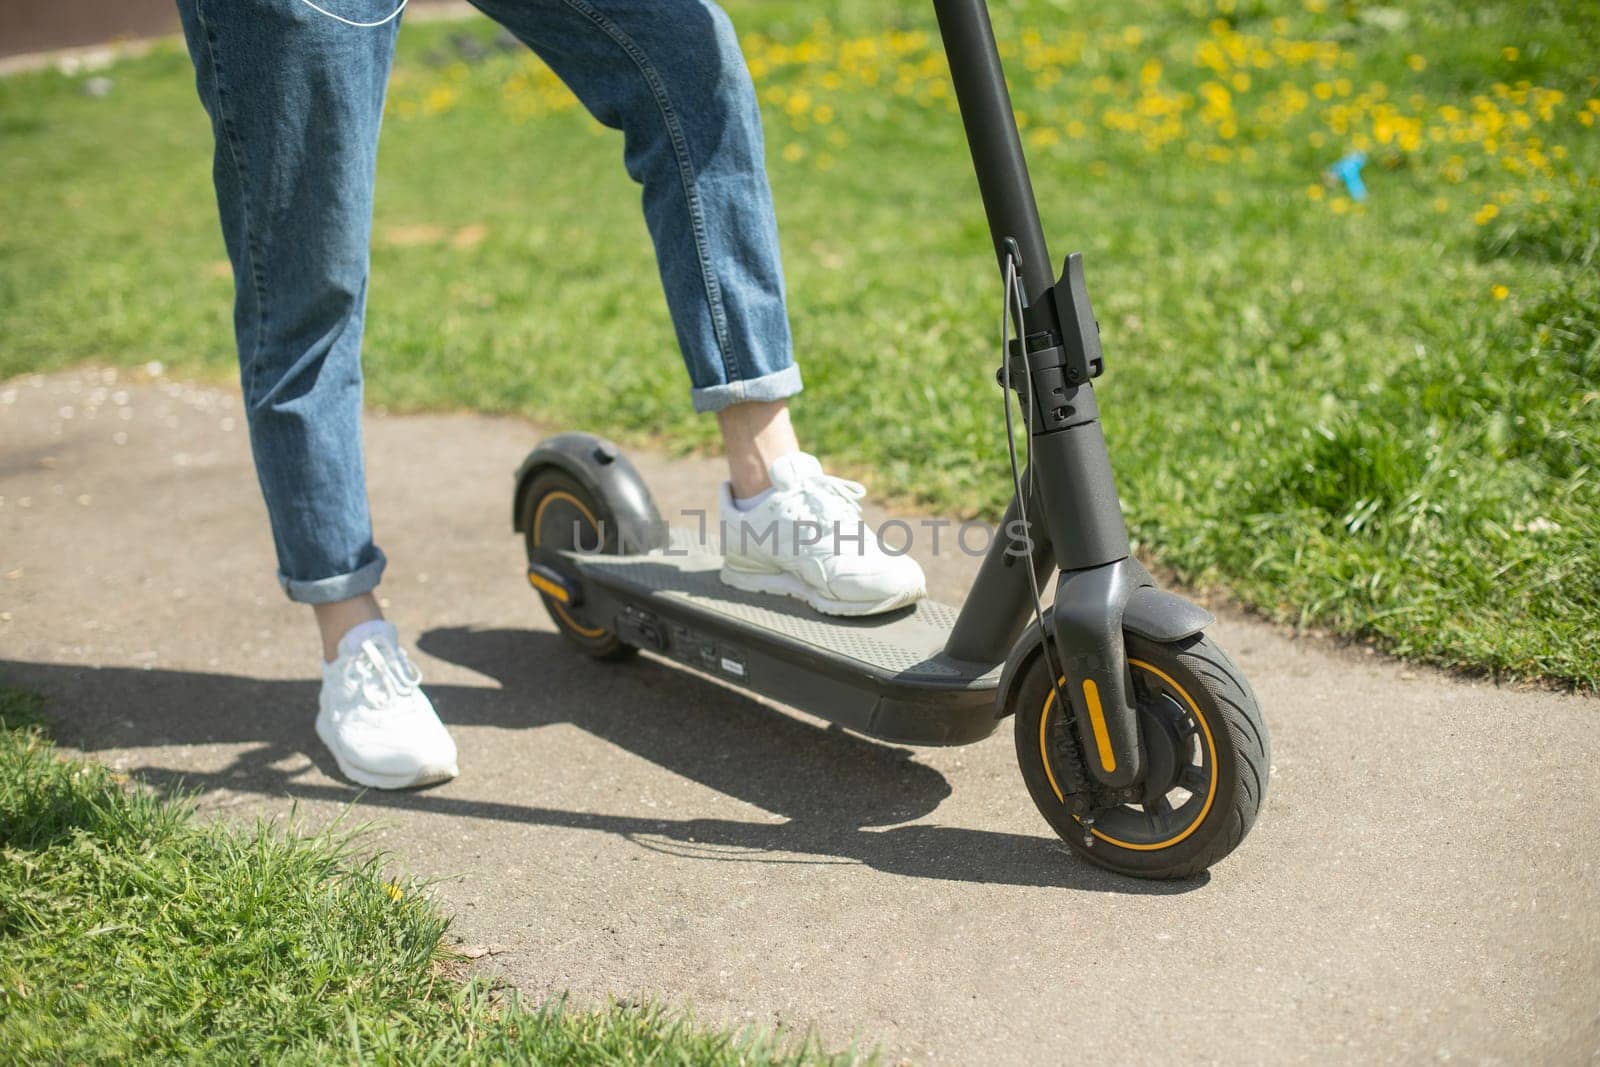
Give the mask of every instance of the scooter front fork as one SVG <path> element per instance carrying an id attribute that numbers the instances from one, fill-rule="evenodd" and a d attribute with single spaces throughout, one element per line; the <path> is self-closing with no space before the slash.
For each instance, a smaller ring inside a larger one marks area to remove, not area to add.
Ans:
<path id="1" fill-rule="evenodd" d="M 1085 421 L 1031 437 L 1030 465 L 1023 475 L 1025 499 L 1013 501 L 955 623 L 946 651 L 955 658 L 991 664 L 1016 653 L 1016 642 L 1032 619 L 1038 591 L 1032 579 L 1045 580 L 1052 568 L 1060 568 L 1054 603 L 1045 621 L 1051 630 L 1050 655 L 1062 697 L 1073 710 L 1090 775 L 1107 789 L 1131 792 L 1143 776 L 1143 758 L 1123 634 L 1125 611 L 1136 590 L 1150 583 L 1147 573 L 1132 558 L 1091 386 L 1071 389 L 1070 405 Z M 1017 539 L 1024 510 L 1027 516 L 1026 540 Z"/>
<path id="2" fill-rule="evenodd" d="M 1061 695 L 1073 708 L 1088 771 L 1104 787 L 1132 792 L 1143 776 L 1142 752 L 1123 633 L 1123 617 L 1127 602 L 1140 583 L 1138 569 L 1127 558 L 1095 568 L 1060 574 L 1053 611 L 1055 666 Z"/>
<path id="3" fill-rule="evenodd" d="M 1030 471 L 1060 574 L 1053 613 L 1054 633 L 1065 680 L 1059 684 L 1075 713 L 1089 771 L 1103 786 L 1125 791 L 1142 780 L 1143 760 L 1123 637 L 1123 616 L 1128 600 L 1139 584 L 1126 529 L 1091 380 L 1104 370 L 1098 327 L 1087 294 L 1081 254 L 1067 256 L 1060 279 L 1035 301 L 1022 300 L 1020 336 L 1006 354 L 1028 414 Z M 1007 242 L 1008 252 L 1019 257 L 1017 245 Z"/>

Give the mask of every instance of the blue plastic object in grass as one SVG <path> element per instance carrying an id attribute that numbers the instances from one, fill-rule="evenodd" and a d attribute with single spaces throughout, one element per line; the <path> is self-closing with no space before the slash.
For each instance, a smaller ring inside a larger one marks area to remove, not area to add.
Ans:
<path id="1" fill-rule="evenodd" d="M 1329 173 L 1335 178 L 1343 183 L 1348 194 L 1353 200 L 1361 201 L 1367 198 L 1367 190 L 1360 173 L 1367 159 L 1363 152 L 1357 151 L 1345 156 L 1331 167 Z"/>

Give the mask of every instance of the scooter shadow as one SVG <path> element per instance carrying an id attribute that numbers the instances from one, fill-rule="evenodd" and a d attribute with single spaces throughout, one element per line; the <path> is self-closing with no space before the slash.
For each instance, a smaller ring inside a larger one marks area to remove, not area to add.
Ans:
<path id="1" fill-rule="evenodd" d="M 157 786 L 210 793 L 221 790 L 419 813 L 610 833 L 646 848 L 715 862 L 861 864 L 890 874 L 966 882 L 1144 894 L 1178 894 L 1204 886 L 1207 876 L 1176 882 L 1146 882 L 1105 872 L 1073 856 L 1053 837 L 919 823 L 952 792 L 942 773 L 915 760 L 912 751 L 811 724 L 705 679 L 645 658 L 622 664 L 594 664 L 550 632 L 450 628 L 426 632 L 418 642 L 422 651 L 495 679 L 499 687 L 429 685 L 430 696 L 447 724 L 521 730 L 566 722 L 687 779 L 782 817 L 782 823 L 598 813 L 450 796 L 450 788 L 407 792 L 360 791 L 345 784 L 308 726 L 317 695 L 315 684 L 193 672 L 77 667 L 0 660 L 0 679 L 48 694 L 60 741 L 87 750 L 218 744 L 249 745 L 231 764 L 215 773 L 190 773 L 153 765 L 128 769 Z M 305 778 L 306 755 L 333 783 Z"/>

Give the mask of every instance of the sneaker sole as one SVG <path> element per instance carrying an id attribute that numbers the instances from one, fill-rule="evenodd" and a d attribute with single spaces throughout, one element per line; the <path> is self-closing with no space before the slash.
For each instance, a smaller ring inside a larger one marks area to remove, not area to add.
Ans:
<path id="1" fill-rule="evenodd" d="M 803 601 L 819 612 L 828 615 L 852 617 L 874 615 L 894 610 L 913 603 L 925 596 L 925 589 L 920 587 L 912 591 L 896 594 L 878 601 L 847 601 L 827 596 L 793 575 L 781 572 L 764 574 L 737 570 L 724 565 L 719 575 L 723 583 L 741 591 L 785 596 Z"/>
<path id="2" fill-rule="evenodd" d="M 397 790 L 422 787 L 451 780 L 459 775 L 458 767 L 453 765 L 447 769 L 427 768 L 410 775 L 381 774 L 363 769 L 351 764 L 325 734 L 320 719 L 316 724 L 316 733 L 326 748 L 333 756 L 340 772 L 352 782 L 367 787 L 385 790 Z"/>

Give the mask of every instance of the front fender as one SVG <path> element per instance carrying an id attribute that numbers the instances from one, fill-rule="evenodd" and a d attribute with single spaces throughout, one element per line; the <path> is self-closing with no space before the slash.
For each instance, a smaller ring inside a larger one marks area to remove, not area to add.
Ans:
<path id="1" fill-rule="evenodd" d="M 1178 595 L 1158 588 L 1153 584 L 1141 585 L 1131 593 L 1125 606 L 1122 621 L 1123 629 L 1150 640 L 1165 643 L 1181 641 L 1200 633 L 1216 620 L 1210 612 Z M 1011 698 L 1015 685 L 1041 647 L 1039 625 L 1037 619 L 1027 626 L 1006 659 L 997 693 L 997 718 L 1015 713 Z M 1053 631 L 1053 607 L 1044 611 L 1045 624 Z"/>

